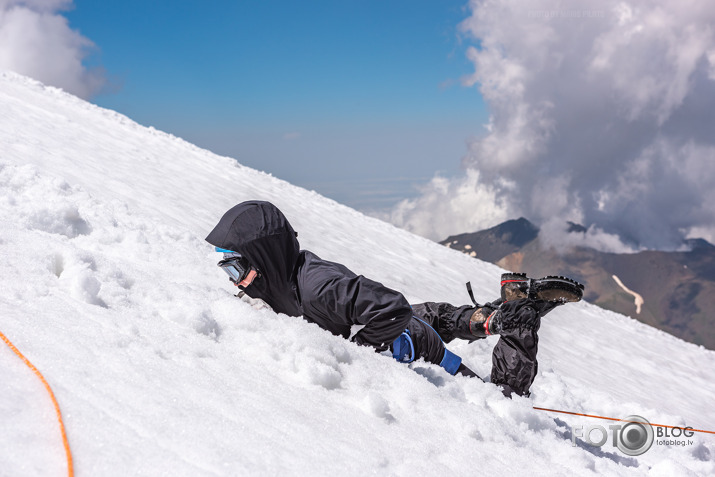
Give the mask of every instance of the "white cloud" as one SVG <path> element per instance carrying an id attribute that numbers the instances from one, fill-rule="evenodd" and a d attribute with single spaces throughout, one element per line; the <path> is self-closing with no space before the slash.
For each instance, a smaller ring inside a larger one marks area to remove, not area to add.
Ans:
<path id="1" fill-rule="evenodd" d="M 72 2 L 68 0 L 0 0 L 0 68 L 14 71 L 31 77 L 49 85 L 56 86 L 83 98 L 88 98 L 99 91 L 105 83 L 103 72 L 99 69 L 87 69 L 82 62 L 95 45 L 88 39 L 69 27 L 67 19 L 57 12 L 71 8 Z"/>
<path id="2" fill-rule="evenodd" d="M 688 238 L 702 238 L 706 240 L 712 244 L 715 244 L 715 226 L 710 227 L 694 227 L 688 231 Z"/>
<path id="3" fill-rule="evenodd" d="M 614 253 L 634 253 L 640 250 L 637 248 L 623 243 L 616 234 L 610 234 L 593 225 L 584 232 L 568 232 L 568 223 L 560 219 L 554 218 L 544 223 L 540 228 L 539 234 L 539 238 L 543 246 L 555 249 L 556 251 L 569 249 L 573 247 L 588 247 L 605 252 Z"/>
<path id="4" fill-rule="evenodd" d="M 465 36 L 479 42 L 466 53 L 475 71 L 462 82 L 479 88 L 490 109 L 491 118 L 487 133 L 473 141 L 463 162 L 468 176 L 441 184 L 446 194 L 436 202 L 437 188 L 427 190 L 424 197 L 400 205 L 396 211 L 396 224 L 408 224 L 413 231 L 430 231 L 429 220 L 443 221 L 444 206 L 458 190 L 461 202 L 491 204 L 495 208 L 481 207 L 484 220 L 452 213 L 450 232 L 474 231 L 476 222 L 486 222 L 509 211 L 511 219 L 522 215 L 542 225 L 554 216 L 564 220 L 577 220 L 606 234 L 617 234 L 623 241 L 657 248 L 674 247 L 692 230 L 715 229 L 715 135 L 711 134 L 715 118 L 715 27 L 715 4 L 709 0 L 604 0 L 594 3 L 591 10 L 580 9 L 585 4 L 555 0 L 471 0 L 471 15 L 460 26 Z M 483 200 L 484 191 L 489 191 L 489 200 Z"/>
<path id="5" fill-rule="evenodd" d="M 502 204 L 492 188 L 480 182 L 480 173 L 474 170 L 468 170 L 464 178 L 452 180 L 440 177 L 433 178 L 422 190 L 421 196 L 415 199 L 404 200 L 397 205 L 387 219 L 398 226 L 434 240 L 439 240 L 463 231 L 465 226 L 468 230 L 477 230 L 493 226 L 509 218 L 508 204 Z"/>

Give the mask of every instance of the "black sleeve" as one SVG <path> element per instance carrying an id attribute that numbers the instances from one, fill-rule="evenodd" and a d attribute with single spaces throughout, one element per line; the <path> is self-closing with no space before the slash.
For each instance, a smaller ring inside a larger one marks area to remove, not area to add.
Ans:
<path id="1" fill-rule="evenodd" d="M 335 277 L 320 287 L 314 303 L 320 303 L 327 308 L 325 312 L 333 317 L 342 317 L 349 325 L 365 325 L 352 339 L 360 345 L 369 345 L 380 351 L 385 351 L 406 328 L 412 316 L 412 311 L 410 305 L 401 293 L 386 287 L 380 283 L 361 276 L 345 276 Z"/>

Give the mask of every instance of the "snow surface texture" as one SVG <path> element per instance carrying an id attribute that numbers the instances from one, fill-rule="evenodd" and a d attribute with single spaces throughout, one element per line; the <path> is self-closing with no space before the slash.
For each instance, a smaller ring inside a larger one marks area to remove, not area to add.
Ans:
<path id="1" fill-rule="evenodd" d="M 0 328 L 43 373 L 53 387 L 64 414 L 77 475 L 213 476 L 218 475 L 475 475 L 714 475 L 715 436 L 696 433 L 690 446 L 655 445 L 642 456 L 628 457 L 612 447 L 571 446 L 570 428 L 609 422 L 532 410 L 534 406 L 621 418 L 635 413 L 655 423 L 715 430 L 715 354 L 632 320 L 585 303 L 560 307 L 545 319 L 540 336 L 540 369 L 530 398 L 505 399 L 493 384 L 445 374 L 440 368 L 419 361 L 408 366 L 334 336 L 309 323 L 233 297 L 235 290 L 215 265 L 219 257 L 203 239 L 227 208 L 247 199 L 266 199 L 281 207 L 298 232 L 302 246 L 405 293 L 412 302 L 435 300 L 467 303 L 464 282 L 471 280 L 478 298 L 493 299 L 497 294 L 501 270 L 264 174 L 51 88 L 12 73 L 0 73 Z M 0 476 L 63 475 L 65 459 L 52 407 L 41 383 L 6 346 L 0 346 Z M 454 342 L 450 347 L 481 375 L 488 376 L 494 338 L 472 344 Z"/>

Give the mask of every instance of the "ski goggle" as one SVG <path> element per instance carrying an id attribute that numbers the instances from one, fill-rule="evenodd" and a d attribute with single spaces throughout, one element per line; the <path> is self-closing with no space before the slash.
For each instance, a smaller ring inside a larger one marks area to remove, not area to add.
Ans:
<path id="1" fill-rule="evenodd" d="M 238 285 L 248 279 L 250 279 L 249 283 L 245 283 L 246 287 L 257 276 L 257 272 L 249 263 L 247 259 L 237 252 L 227 250 L 216 247 L 216 251 L 224 253 L 224 258 L 217 264 L 229 277 L 234 284 Z"/>

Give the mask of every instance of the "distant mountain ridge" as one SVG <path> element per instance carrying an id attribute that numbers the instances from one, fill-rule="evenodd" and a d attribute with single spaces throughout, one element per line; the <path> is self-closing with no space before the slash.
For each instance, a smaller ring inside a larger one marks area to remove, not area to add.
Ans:
<path id="1" fill-rule="evenodd" d="M 514 272 L 524 272 L 533 277 L 548 275 L 565 275 L 576 279 L 586 285 L 585 299 L 604 308 L 627 315 L 688 341 L 715 350 L 715 320 L 713 316 L 715 308 L 715 246 L 702 239 L 690 239 L 684 243 L 691 250 L 670 252 L 646 251 L 630 254 L 606 253 L 582 246 L 560 251 L 544 245 L 539 236 L 539 228 L 523 217 L 482 231 L 451 236 L 439 243 L 482 260 L 488 261 Z M 584 233 L 587 229 L 577 224 L 569 224 L 568 233 Z"/>
<path id="2" fill-rule="evenodd" d="M 459 249 L 472 256 L 488 262 L 495 263 L 504 257 L 516 252 L 538 237 L 539 229 L 525 218 L 520 218 L 516 220 L 510 220 L 490 229 L 480 232 L 462 234 L 450 237 L 439 243 L 449 246 L 453 244 Z"/>

